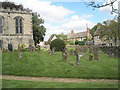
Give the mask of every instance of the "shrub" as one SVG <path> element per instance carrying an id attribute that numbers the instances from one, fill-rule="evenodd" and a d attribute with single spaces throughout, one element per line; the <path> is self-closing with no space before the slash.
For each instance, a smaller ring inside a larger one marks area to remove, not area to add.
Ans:
<path id="1" fill-rule="evenodd" d="M 51 49 L 55 47 L 55 51 L 63 51 L 63 50 L 65 47 L 65 42 L 63 40 L 59 39 L 57 39 L 53 40 L 50 44 L 50 49 Z"/>
<path id="2" fill-rule="evenodd" d="M 78 45 L 85 45 L 85 42 L 83 41 L 75 41 L 75 44 Z"/>

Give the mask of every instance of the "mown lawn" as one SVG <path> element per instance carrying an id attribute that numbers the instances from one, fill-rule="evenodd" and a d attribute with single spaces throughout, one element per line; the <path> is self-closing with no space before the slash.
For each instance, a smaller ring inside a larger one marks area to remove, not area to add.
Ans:
<path id="1" fill-rule="evenodd" d="M 25 81 L 11 80 L 2 80 L 3 82 L 2 83 L 2 87 L 5 88 L 118 88 L 118 83 L 69 83 L 55 82 L 46 82 L 32 81 Z"/>
<path id="2" fill-rule="evenodd" d="M 66 62 L 61 60 L 61 54 L 59 51 L 55 56 L 49 55 L 47 51 L 43 51 L 43 49 L 40 53 L 36 52 L 23 52 L 23 59 L 21 60 L 18 59 L 18 55 L 17 52 L 12 53 L 8 53 L 4 52 L 2 54 L 2 73 L 4 74 L 13 75 L 30 76 L 34 76 L 59 77 L 79 78 L 94 78 L 111 79 L 118 79 L 118 60 L 117 58 L 109 57 L 106 55 L 102 53 L 100 53 L 100 60 L 96 61 L 89 61 L 88 58 L 88 53 L 85 53 L 83 57 L 81 57 L 80 64 L 80 66 L 75 66 L 75 56 L 68 56 L 68 60 Z"/>

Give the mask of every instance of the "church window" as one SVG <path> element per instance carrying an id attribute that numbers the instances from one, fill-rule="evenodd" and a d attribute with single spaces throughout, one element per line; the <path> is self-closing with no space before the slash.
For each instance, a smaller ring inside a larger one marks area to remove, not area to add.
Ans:
<path id="1" fill-rule="evenodd" d="M 18 34 L 22 34 L 23 32 L 23 22 L 21 21 L 23 21 L 21 17 L 16 17 L 15 21 L 16 25 L 16 33 Z"/>

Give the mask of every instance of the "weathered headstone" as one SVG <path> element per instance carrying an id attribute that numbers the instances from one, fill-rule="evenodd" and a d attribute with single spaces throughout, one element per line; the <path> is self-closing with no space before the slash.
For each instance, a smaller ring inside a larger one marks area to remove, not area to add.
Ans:
<path id="1" fill-rule="evenodd" d="M 9 51 L 13 51 L 13 47 L 11 43 L 8 44 L 8 49 Z"/>
<path id="2" fill-rule="evenodd" d="M 30 51 L 34 51 L 34 46 L 30 45 L 29 44 L 29 49 Z"/>
<path id="3" fill-rule="evenodd" d="M 79 52 L 83 52 L 83 51 L 82 47 L 79 47 Z"/>
<path id="4" fill-rule="evenodd" d="M 53 47 L 52 50 L 52 55 L 55 55 L 55 47 Z"/>
<path id="5" fill-rule="evenodd" d="M 49 48 L 48 52 L 51 56 L 52 53 L 51 48 L 50 50 Z"/>
<path id="6" fill-rule="evenodd" d="M 76 54 L 76 65 L 79 66 L 79 59 L 80 59 L 78 54 L 77 56 Z"/>
<path id="7" fill-rule="evenodd" d="M 88 50 L 86 46 L 84 46 L 83 49 L 84 52 L 87 52 Z"/>
<path id="8" fill-rule="evenodd" d="M 97 47 L 94 47 L 93 51 L 94 53 L 94 58 L 95 60 L 99 60 L 98 55 L 99 51 Z"/>
<path id="9" fill-rule="evenodd" d="M 93 55 L 91 54 L 89 54 L 89 60 L 92 61 L 93 59 Z"/>
<path id="10" fill-rule="evenodd" d="M 76 55 L 76 65 L 79 66 L 80 64 L 80 57 L 84 56 L 82 55 Z"/>
<path id="11" fill-rule="evenodd" d="M 91 47 L 89 47 L 89 53 L 92 53 L 93 52 L 93 48 Z"/>
<path id="12" fill-rule="evenodd" d="M 78 53 L 77 47 L 74 51 L 74 54 L 75 56 L 79 54 Z"/>
<path id="13" fill-rule="evenodd" d="M 74 50 L 72 48 L 70 51 L 70 55 L 74 55 Z"/>
<path id="14" fill-rule="evenodd" d="M 62 60 L 66 61 L 67 59 L 67 50 L 63 50 L 62 53 Z"/>
<path id="15" fill-rule="evenodd" d="M 20 45 L 18 45 L 18 55 L 19 59 L 22 59 L 22 49 Z"/>
<path id="16" fill-rule="evenodd" d="M 39 54 L 40 52 L 40 47 L 41 49 L 40 45 L 37 45 L 38 51 Z"/>

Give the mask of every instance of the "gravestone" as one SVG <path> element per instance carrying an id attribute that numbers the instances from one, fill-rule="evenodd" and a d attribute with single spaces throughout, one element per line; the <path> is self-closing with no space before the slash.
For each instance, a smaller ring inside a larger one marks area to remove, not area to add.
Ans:
<path id="1" fill-rule="evenodd" d="M 67 59 L 67 50 L 63 50 L 62 53 L 62 60 L 66 61 Z"/>
<path id="2" fill-rule="evenodd" d="M 20 45 L 18 45 L 18 58 L 21 59 L 22 59 L 22 49 Z"/>
<path id="3" fill-rule="evenodd" d="M 40 45 L 37 45 L 38 51 L 39 54 L 41 49 Z"/>
<path id="4" fill-rule="evenodd" d="M 89 54 L 89 60 L 92 61 L 93 59 L 93 55 L 91 54 Z"/>
<path id="5" fill-rule="evenodd" d="M 53 47 L 52 50 L 52 55 L 55 55 L 55 47 Z"/>
<path id="6" fill-rule="evenodd" d="M 82 47 L 79 47 L 79 52 L 83 52 L 83 51 Z"/>
<path id="7" fill-rule="evenodd" d="M 79 66 L 80 64 L 80 57 L 84 56 L 82 55 L 76 55 L 76 65 Z"/>
<path id="8" fill-rule="evenodd" d="M 88 50 L 86 46 L 83 47 L 83 52 L 87 52 Z"/>
<path id="9" fill-rule="evenodd" d="M 8 49 L 9 51 L 13 51 L 13 47 L 11 43 L 8 44 Z"/>
<path id="10" fill-rule="evenodd" d="M 75 56 L 79 54 L 78 53 L 77 47 L 74 51 L 74 54 Z"/>
<path id="11" fill-rule="evenodd" d="M 50 50 L 49 48 L 48 52 L 51 56 L 52 53 L 51 48 Z"/>
<path id="12" fill-rule="evenodd" d="M 91 47 L 89 47 L 89 52 L 90 54 L 93 53 L 93 48 Z"/>
<path id="13" fill-rule="evenodd" d="M 93 50 L 94 54 L 94 58 L 95 60 L 99 60 L 98 55 L 99 52 L 98 47 L 94 47 Z"/>
<path id="14" fill-rule="evenodd" d="M 34 46 L 30 45 L 29 44 L 29 49 L 30 51 L 34 51 Z"/>
<path id="15" fill-rule="evenodd" d="M 74 55 L 74 50 L 72 48 L 70 51 L 70 55 Z"/>

